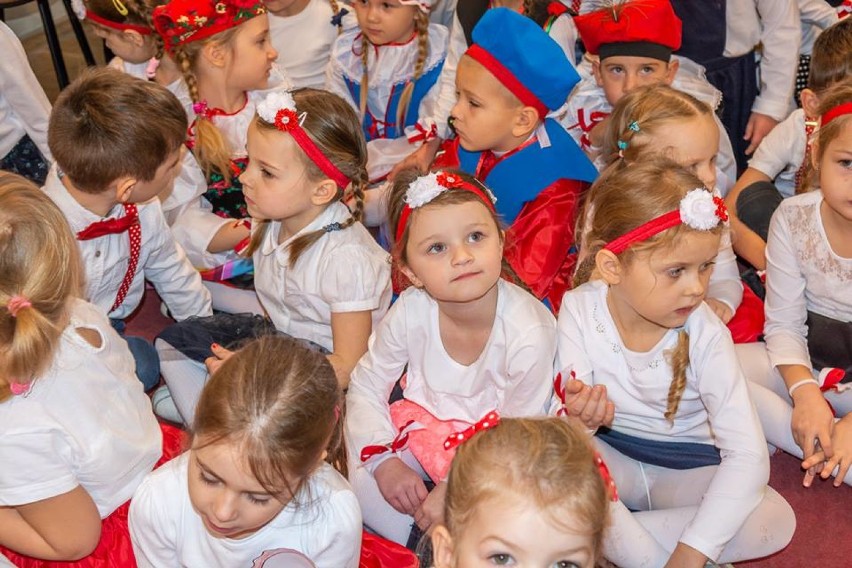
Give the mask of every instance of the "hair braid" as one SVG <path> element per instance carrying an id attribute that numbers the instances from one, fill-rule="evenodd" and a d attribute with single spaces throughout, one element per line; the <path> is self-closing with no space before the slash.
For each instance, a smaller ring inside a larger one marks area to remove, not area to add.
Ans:
<path id="1" fill-rule="evenodd" d="M 429 26 L 429 20 L 427 15 L 417 10 L 415 18 L 415 30 L 418 37 L 418 57 L 415 63 L 413 78 L 406 84 L 401 94 L 397 110 L 396 117 L 397 130 L 400 132 L 405 128 L 405 122 L 416 81 L 422 76 L 429 53 L 429 34 L 428 30 Z"/>
<path id="2" fill-rule="evenodd" d="M 664 415 L 671 425 L 673 422 L 686 385 L 686 371 L 689 365 L 689 335 L 685 330 L 681 330 L 678 335 L 678 339 L 676 347 L 668 353 L 672 370 L 672 380 L 669 390 L 667 400 L 667 409 Z"/>
<path id="3" fill-rule="evenodd" d="M 361 43 L 362 50 L 361 57 L 363 69 L 360 90 L 359 113 L 363 125 L 367 112 L 367 107 L 369 83 L 368 71 L 369 55 L 371 44 L 362 32 L 362 39 Z"/>

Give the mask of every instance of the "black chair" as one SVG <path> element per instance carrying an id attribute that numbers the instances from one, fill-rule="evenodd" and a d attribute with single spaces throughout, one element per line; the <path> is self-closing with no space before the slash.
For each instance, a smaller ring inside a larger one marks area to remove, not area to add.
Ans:
<path id="1" fill-rule="evenodd" d="M 60 90 L 65 88 L 69 83 L 69 79 L 51 9 L 49 0 L 0 0 L 0 20 L 5 21 L 5 9 L 21 6 L 34 1 L 37 3 L 53 65 L 55 70 Z M 96 63 L 81 24 L 75 14 L 70 0 L 63 0 L 63 4 L 80 48 L 87 65 L 94 66 Z"/>

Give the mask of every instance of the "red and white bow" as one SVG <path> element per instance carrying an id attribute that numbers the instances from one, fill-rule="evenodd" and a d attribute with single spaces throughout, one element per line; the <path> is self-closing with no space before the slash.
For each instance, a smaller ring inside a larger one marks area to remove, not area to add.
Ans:
<path id="1" fill-rule="evenodd" d="M 562 377 L 562 373 L 558 373 L 553 382 L 555 393 L 561 402 L 561 405 L 556 414 L 558 416 L 564 416 L 569 414 L 566 403 L 565 386 Z M 573 369 L 570 373 L 570 380 L 576 379 L 576 375 Z"/>
<path id="2" fill-rule="evenodd" d="M 398 433 L 394 439 L 388 444 L 384 445 L 369 445 L 364 447 L 361 451 L 360 457 L 362 462 L 366 462 L 374 457 L 388 452 L 397 453 L 407 446 L 410 432 L 424 428 L 420 423 L 410 420 L 400 428 Z"/>
<path id="3" fill-rule="evenodd" d="M 494 427 L 499 424 L 500 420 L 499 414 L 495 411 L 491 411 L 483 418 L 465 430 L 451 434 L 445 441 L 443 445 L 445 450 L 450 450 L 455 448 L 472 437 L 477 433 Z"/>

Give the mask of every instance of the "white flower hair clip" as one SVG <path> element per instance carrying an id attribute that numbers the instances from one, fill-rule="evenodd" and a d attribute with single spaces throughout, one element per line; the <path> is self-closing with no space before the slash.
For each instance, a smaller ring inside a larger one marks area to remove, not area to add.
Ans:
<path id="1" fill-rule="evenodd" d="M 680 224 L 684 224 L 695 230 L 706 231 L 715 228 L 719 223 L 728 221 L 728 212 L 723 200 L 704 188 L 696 188 L 691 190 L 681 199 L 678 209 L 671 211 L 641 225 L 608 243 L 603 248 L 619 255 L 633 244 L 646 240 L 668 229 Z"/>

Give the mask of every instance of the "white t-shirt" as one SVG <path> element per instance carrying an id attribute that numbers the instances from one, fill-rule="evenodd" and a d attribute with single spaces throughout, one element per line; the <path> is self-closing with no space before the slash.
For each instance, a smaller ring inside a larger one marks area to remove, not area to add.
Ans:
<path id="1" fill-rule="evenodd" d="M 310 559 L 317 568 L 353 568 L 358 567 L 362 529 L 362 520 L 357 500 L 345 479 L 329 465 L 325 464 L 309 477 L 308 485 L 298 498 L 303 502 L 289 504 L 271 521 L 256 532 L 242 539 L 219 538 L 211 535 L 204 526 L 200 516 L 194 510 L 188 494 L 188 472 L 190 452 L 186 452 L 153 472 L 142 482 L 132 499 L 129 517 L 129 528 L 137 563 L 140 568 L 217 568 L 252 568 L 260 566 L 304 566 L 296 560 Z M 269 555 L 274 559 L 264 562 Z"/>
<path id="2" fill-rule="evenodd" d="M 151 470 L 162 452 L 162 436 L 148 398 L 135 374 L 135 363 L 125 341 L 120 338 L 98 308 L 81 300 L 74 300 L 71 309 L 71 322 L 62 333 L 56 357 L 48 370 L 33 382 L 27 394 L 14 396 L 0 404 L 0 464 L 0 506 L 17 506 L 57 496 L 82 486 L 92 498 L 103 519 L 129 499 L 146 474 Z M 77 328 L 93 330 L 100 336 L 101 345 L 95 348 L 76 332 Z"/>
<path id="3" fill-rule="evenodd" d="M 0 158 L 6 156 L 21 139 L 28 134 L 48 162 L 52 159 L 47 142 L 48 123 L 51 105 L 30 66 L 20 41 L 11 29 L 4 23 L 0 21 L 0 51 L 3 55 L 0 59 Z"/>
<path id="4" fill-rule="evenodd" d="M 825 233 L 820 207 L 823 201 L 822 191 L 813 191 L 785 199 L 773 215 L 769 230 L 766 249 L 767 267 L 765 310 L 766 314 L 765 334 L 768 354 L 772 365 L 797 364 L 812 368 L 807 344 L 807 310 L 841 321 L 852 322 L 852 258 L 842 258 L 832 250 Z"/>
<path id="5" fill-rule="evenodd" d="M 784 197 L 789 197 L 795 194 L 795 177 L 804 160 L 807 140 L 805 125 L 804 109 L 796 109 L 787 118 L 776 126 L 761 142 L 748 164 L 749 167 L 757 170 L 774 180 L 775 186 Z"/>
<path id="6" fill-rule="evenodd" d="M 175 318 L 180 321 L 189 317 L 212 315 L 210 294 L 202 284 L 200 276 L 188 261 L 183 249 L 175 241 L 166 223 L 158 199 L 137 204 L 142 239 L 136 272 L 122 304 L 108 315 L 113 318 L 124 319 L 140 305 L 144 292 L 146 279 L 153 284 Z M 77 241 L 86 271 L 88 300 L 99 307 L 106 313 L 114 303 L 128 268 L 130 257 L 130 244 L 128 232 Z M 49 172 L 43 190 L 61 210 L 75 234 L 102 218 L 80 205 L 62 184 L 55 166 Z M 109 217 L 117 218 L 125 215 L 122 206 L 117 204 L 110 212 Z"/>
<path id="7" fill-rule="evenodd" d="M 365 445 L 386 445 L 397 433 L 390 419 L 388 396 L 407 365 L 404 398 L 419 405 L 440 420 L 457 420 L 473 424 L 494 409 L 504 416 L 535 416 L 545 413 L 552 388 L 556 333 L 554 317 L 541 302 L 517 286 L 500 279 L 498 283 L 497 311 L 491 334 L 478 360 L 468 365 L 459 364 L 447 352 L 442 342 L 439 325 L 439 305 L 425 291 L 412 287 L 403 292 L 371 336 L 368 350 L 353 371 L 347 398 L 346 434 L 351 455 L 357 456 Z M 370 467 L 378 465 L 378 459 Z"/>
<path id="8" fill-rule="evenodd" d="M 571 369 L 587 385 L 606 385 L 608 399 L 615 404 L 614 431 L 649 440 L 711 444 L 720 449 L 722 460 L 693 520 L 683 533 L 682 541 L 691 543 L 700 550 L 720 550 L 734 535 L 762 499 L 769 472 L 769 459 L 761 425 L 749 398 L 746 382 L 739 365 L 729 331 L 704 303 L 690 315 L 684 327 L 689 335 L 689 366 L 686 372 L 686 385 L 673 424 L 664 417 L 673 372 L 665 354 L 676 346 L 680 329 L 669 330 L 655 347 L 646 352 L 629 351 L 624 345 L 606 303 L 608 288 L 603 281 L 592 281 L 565 293 L 558 318 L 558 365 L 565 377 Z"/>
<path id="9" fill-rule="evenodd" d="M 345 223 L 350 217 L 349 209 L 338 201 L 330 205 L 313 221 L 301 231 L 279 245 L 280 222 L 272 220 L 260 245 L 253 255 L 255 271 L 255 287 L 259 300 L 277 329 L 292 336 L 313 341 L 332 352 L 333 348 L 331 325 L 331 313 L 371 311 L 374 330 L 387 310 L 391 299 L 390 262 L 388 254 L 380 247 L 362 224 L 357 223 L 345 229 L 331 231 L 322 236 L 303 252 L 293 268 L 289 267 L 289 244 L 302 235 L 322 228 L 332 223 Z"/>
<path id="10" fill-rule="evenodd" d="M 330 58 L 332 45 L 340 33 L 340 28 L 330 22 L 334 14 L 329 0 L 310 0 L 306 7 L 298 14 L 284 18 L 268 12 L 271 43 L 279 53 L 278 64 L 285 69 L 295 88 L 311 87 L 323 89 L 325 81 L 325 72 Z M 345 9 L 349 12 L 342 18 L 343 30 L 347 30 L 358 25 L 352 7 L 340 2 L 339 9 Z"/>

